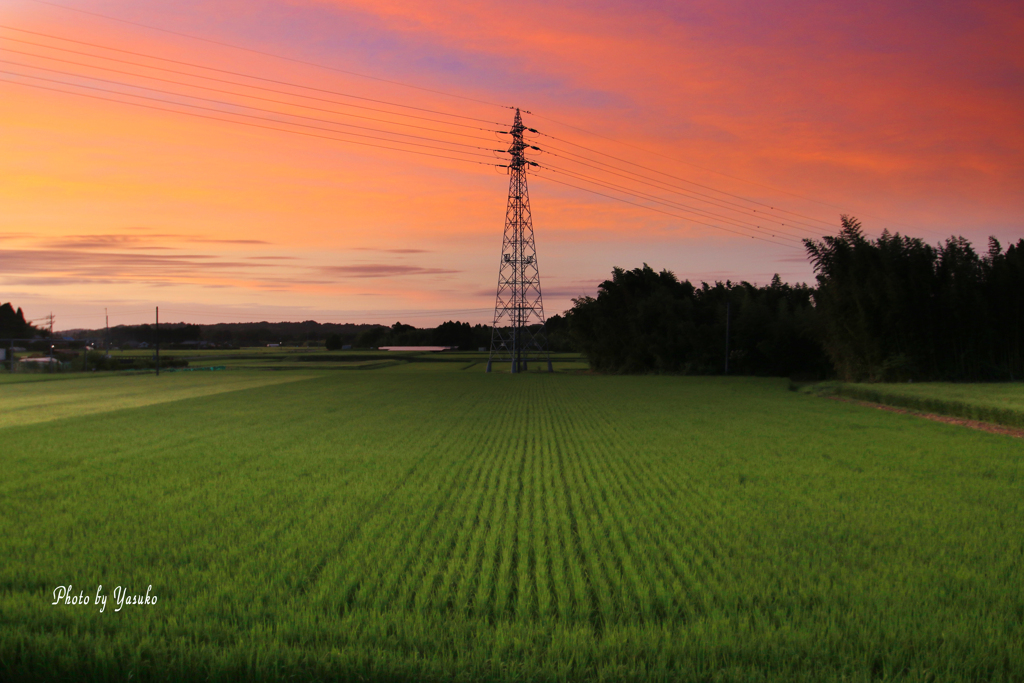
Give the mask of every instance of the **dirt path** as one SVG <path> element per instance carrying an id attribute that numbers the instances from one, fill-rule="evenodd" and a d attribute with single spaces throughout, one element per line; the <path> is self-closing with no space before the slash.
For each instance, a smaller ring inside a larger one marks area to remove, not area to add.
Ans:
<path id="1" fill-rule="evenodd" d="M 987 432 L 1020 438 L 1024 438 L 1024 429 L 962 418 L 923 412 L 892 406 L 836 396 L 831 396 L 827 397 L 835 400 L 902 414 L 906 414 L 924 418 L 935 421 L 962 426 Z"/>

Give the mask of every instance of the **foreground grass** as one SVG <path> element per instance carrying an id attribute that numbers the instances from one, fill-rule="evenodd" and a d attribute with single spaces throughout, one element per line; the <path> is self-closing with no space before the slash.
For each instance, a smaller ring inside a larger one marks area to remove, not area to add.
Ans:
<path id="1" fill-rule="evenodd" d="M 938 383 L 923 383 L 879 384 L 854 384 L 830 383 L 820 386 L 817 391 L 830 392 L 844 397 L 964 418 L 1024 428 L 1024 383 L 986 383 L 982 384 Z"/>
<path id="2" fill-rule="evenodd" d="M 0 558 L 0 678 L 92 680 L 351 678 L 370 680 L 1020 680 L 1024 674 L 1024 461 L 1018 441 L 789 392 L 784 382 L 738 379 L 421 372 L 410 364 L 378 371 L 325 373 L 316 379 L 0 429 Z M 122 586 L 143 594 L 151 584 L 160 602 L 149 606 L 53 606 L 53 589 L 68 583 L 90 595 Z"/>

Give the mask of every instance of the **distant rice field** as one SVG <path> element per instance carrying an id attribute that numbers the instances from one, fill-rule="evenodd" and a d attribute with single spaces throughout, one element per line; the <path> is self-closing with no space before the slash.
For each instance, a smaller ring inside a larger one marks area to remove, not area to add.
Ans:
<path id="1" fill-rule="evenodd" d="M 14 376 L 13 380 L 32 379 L 37 381 L 16 381 L 0 388 L 0 428 L 133 408 L 155 404 L 196 398 L 224 392 L 235 392 L 252 388 L 301 380 L 310 376 L 299 373 L 280 374 L 262 373 L 233 373 L 206 374 L 165 372 L 159 377 L 150 373 L 136 375 L 84 374 L 70 374 Z M 46 381 L 51 379 L 67 381 Z"/>
<path id="2" fill-rule="evenodd" d="M 1019 681 L 1024 679 L 1024 451 L 1019 440 L 787 391 L 786 380 L 483 373 L 477 357 L 456 362 L 399 364 L 355 371 L 177 373 L 0 386 L 0 679 L 134 680 L 607 681 Z M 108 594 L 107 605 L 52 604 L 56 587 L 70 585 L 74 595 Z M 116 588 L 158 596 L 157 604 L 115 604 Z"/>

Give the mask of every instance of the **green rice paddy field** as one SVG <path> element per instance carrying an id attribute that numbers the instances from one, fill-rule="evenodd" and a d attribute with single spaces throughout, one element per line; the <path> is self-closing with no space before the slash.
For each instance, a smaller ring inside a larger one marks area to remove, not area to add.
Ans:
<path id="1" fill-rule="evenodd" d="M 0 383 L 0 680 L 751 681 L 1024 681 L 1024 441 L 790 391 L 785 380 L 484 373 L 468 359 L 465 363 L 408 363 L 349 370 L 276 372 L 246 370 Z M 68 585 L 91 604 L 52 604 L 56 587 Z M 116 604 L 116 588 L 157 597 L 156 604 Z"/>

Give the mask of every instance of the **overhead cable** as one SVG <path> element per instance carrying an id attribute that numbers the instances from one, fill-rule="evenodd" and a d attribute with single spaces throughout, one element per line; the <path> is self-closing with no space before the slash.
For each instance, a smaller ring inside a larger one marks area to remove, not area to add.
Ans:
<path id="1" fill-rule="evenodd" d="M 201 74 L 111 57 L 47 44 L 5 37 L 4 40 L 96 59 L 195 78 L 294 97 L 398 116 L 487 132 L 502 132 L 472 124 L 442 120 L 424 116 L 389 110 L 298 93 Z M 55 61 L 64 61 L 75 64 L 77 63 L 55 57 L 12 50 L 1 46 L 3 50 Z M 305 88 L 302 85 L 281 81 L 282 84 L 297 88 Z M 336 96 L 355 98 L 359 96 L 336 92 Z M 482 121 L 481 122 L 503 127 L 503 123 Z M 89 64 L 92 68 L 105 69 L 110 67 Z M 451 114 L 441 113 L 441 115 L 456 116 Z M 400 107 L 405 105 L 394 104 Z M 391 103 L 380 101 L 385 104 Z"/>
<path id="2" fill-rule="evenodd" d="M 729 211 L 747 216 L 751 213 L 757 214 L 757 210 L 746 206 L 701 193 L 697 193 L 645 175 L 598 162 L 599 166 L 574 160 L 549 151 L 551 155 L 571 163 L 575 163 L 634 182 L 670 192 Z M 798 230 L 800 226 L 806 226 L 812 234 L 818 232 L 815 227 L 799 221 L 792 221 L 788 224 L 766 212 L 762 211 L 758 216 L 767 221 Z M 545 153 L 546 149 L 536 148 Z M 607 166 L 613 170 L 600 167 Z"/>
<path id="3" fill-rule="evenodd" d="M 181 37 L 261 55 L 354 76 L 446 96 L 459 99 L 476 102 L 505 109 L 514 109 L 514 107 L 454 93 L 411 84 L 343 69 L 315 62 L 289 57 L 221 41 L 201 37 L 186 33 L 132 21 L 99 13 L 63 5 L 45 0 L 30 0 L 38 3 L 66 10 L 80 13 Z"/>
<path id="4" fill-rule="evenodd" d="M 776 241 L 772 239 L 755 235 L 751 235 L 727 228 L 676 214 L 653 207 L 648 206 L 583 187 L 569 183 L 543 175 L 538 176 L 546 181 L 555 183 L 638 207 L 677 218 L 735 234 L 740 236 L 763 241 L 789 248 L 797 248 L 790 244 Z"/>
<path id="5" fill-rule="evenodd" d="M 444 155 L 351 140 L 347 140 L 324 135 L 228 119 L 191 112 L 183 111 L 136 102 L 128 102 L 112 98 L 82 93 L 30 83 L 6 80 L 6 82 L 17 85 L 66 94 L 139 107 L 154 110 L 161 111 L 261 129 L 294 134 L 309 137 L 390 150 L 446 159 L 486 166 L 494 166 L 494 162 L 487 162 L 448 156 Z M 410 144 L 396 141 L 399 144 Z M 448 150 L 453 152 L 457 150 Z"/>
<path id="6" fill-rule="evenodd" d="M 451 131 L 373 117 L 303 104 L 285 100 L 281 100 L 175 80 L 84 63 L 0 47 L 1 51 L 49 60 L 101 71 L 129 76 L 213 92 L 257 100 L 350 117 L 463 137 L 488 142 L 493 140 L 457 131 Z M 105 80 L 86 74 L 71 73 L 39 66 L 4 60 L 0 60 L 0 63 L 4 63 L 70 75 L 75 75 L 96 80 Z M 341 106 L 349 106 L 389 113 L 385 110 L 378 110 L 358 105 L 345 104 Z M 502 132 L 473 126 L 476 130 L 495 133 Z M 239 87 L 255 87 L 236 82 Z M 124 84 L 133 87 L 142 87 L 132 84 Z M 426 117 L 414 117 L 421 120 Z M 404 114 L 396 114 L 400 116 L 409 116 Z M 453 124 L 461 126 L 465 124 Z M 440 123 L 448 122 L 436 121 Z"/>
<path id="7" fill-rule="evenodd" d="M 0 60 L 0 64 L 12 64 L 26 68 L 36 69 L 69 76 L 85 78 L 92 80 L 131 88 L 135 88 L 163 94 L 186 98 L 233 107 L 297 118 L 381 133 L 437 142 L 491 152 L 492 151 L 503 151 L 455 141 L 439 140 L 435 138 L 383 129 L 374 128 L 302 115 L 295 114 L 230 102 L 170 91 L 80 74 L 19 63 L 6 60 Z M 75 87 L 92 87 L 84 85 L 25 75 L 31 78 L 37 78 Z M 143 97 L 132 93 L 100 89 L 105 92 L 115 92 L 133 97 Z M 244 116 L 248 116 L 237 112 L 222 112 Z M 175 103 L 184 106 L 198 106 L 185 103 Z M 346 133 L 338 130 L 344 135 L 360 135 L 355 133 Z M 291 122 L 281 121 L 292 125 L 304 125 Z"/>
<path id="8" fill-rule="evenodd" d="M 684 183 L 764 207 L 768 207 L 770 210 L 782 212 L 819 223 L 826 227 L 832 227 L 827 221 L 779 208 L 767 203 L 722 190 L 671 174 L 659 170 L 655 168 L 640 164 L 594 149 L 538 131 L 538 134 L 615 160 L 624 163 L 665 176 Z M 570 155 L 574 153 L 558 148 L 551 148 Z M 585 159 L 588 158 L 577 155 Z"/>
<path id="9" fill-rule="evenodd" d="M 811 198 L 768 185 L 745 179 L 676 158 L 630 143 L 615 139 L 605 135 L 598 133 L 539 114 L 533 113 L 537 117 L 569 128 L 650 154 L 662 157 L 671 161 L 684 164 L 698 169 L 752 185 L 779 192 L 801 199 L 837 209 L 843 210 L 843 207 Z M 576 145 L 589 151 L 598 151 L 580 145 Z"/>
<path id="10" fill-rule="evenodd" d="M 119 95 L 201 110 L 294 126 L 333 133 L 338 135 L 351 136 L 401 144 L 475 156 L 490 156 L 479 153 L 457 150 L 420 143 L 397 140 L 359 133 L 352 133 L 314 125 L 275 119 L 237 112 L 226 111 L 219 109 L 181 102 L 175 102 L 153 97 L 92 86 L 78 83 L 74 83 L 16 72 L 0 70 L 0 74 L 10 75 L 33 79 L 78 88 L 82 88 Z M 433 140 L 445 144 L 468 146 L 463 143 L 448 142 L 440 140 Z M 256 109 L 251 107 L 226 103 L 232 106 Z M 485 148 L 472 146 L 476 149 L 484 150 Z M 177 93 L 165 93 L 175 95 Z"/>
<path id="11" fill-rule="evenodd" d="M 432 109 L 397 103 L 293 83 L 199 64 L 152 55 L 54 35 L 0 24 L 0 28 L 101 49 L 185 66 L 277 84 L 306 89 L 311 91 L 318 92 L 367 101 L 457 118 L 482 122 L 499 126 L 504 124 L 484 119 L 446 112 Z"/>
<path id="12" fill-rule="evenodd" d="M 741 221 L 739 222 L 726 216 L 709 212 L 705 210 L 678 203 L 665 200 L 654 195 L 632 190 L 623 186 L 605 182 L 585 175 L 568 172 L 558 168 L 549 166 L 538 166 L 542 169 L 546 169 L 577 180 L 597 185 L 606 189 L 612 189 L 626 195 L 696 214 L 705 218 L 718 219 L 738 228 L 768 232 L 773 237 L 799 243 L 800 236 L 776 230 L 765 229 L 758 225 Z"/>

